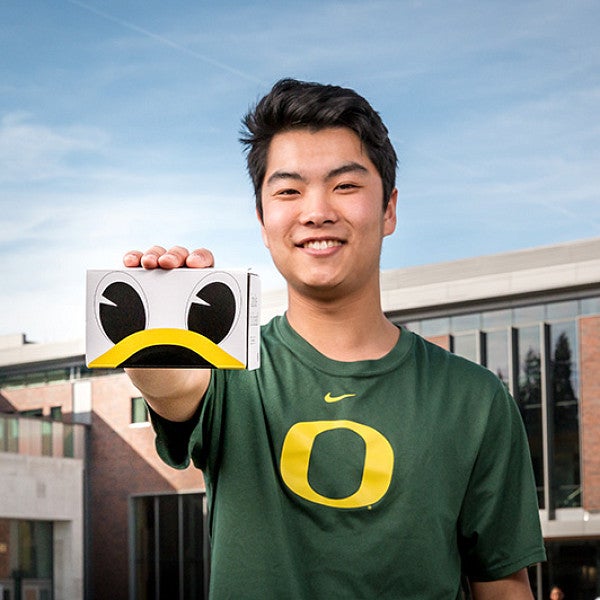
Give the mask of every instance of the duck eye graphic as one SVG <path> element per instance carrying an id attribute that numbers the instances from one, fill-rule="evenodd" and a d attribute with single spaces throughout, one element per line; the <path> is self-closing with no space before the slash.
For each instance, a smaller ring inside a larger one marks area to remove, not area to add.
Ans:
<path id="1" fill-rule="evenodd" d="M 217 344 L 225 338 L 231 330 L 235 321 L 237 308 L 235 295 L 228 285 L 219 281 L 205 284 L 194 296 L 189 306 L 187 318 L 187 325 L 189 330 L 201 334 Z"/>
<path id="2" fill-rule="evenodd" d="M 143 300 L 133 286 L 123 281 L 115 281 L 107 286 L 102 293 L 98 301 L 99 320 L 102 328 L 109 339 L 115 344 L 132 334 L 146 328 L 146 313 Z"/>

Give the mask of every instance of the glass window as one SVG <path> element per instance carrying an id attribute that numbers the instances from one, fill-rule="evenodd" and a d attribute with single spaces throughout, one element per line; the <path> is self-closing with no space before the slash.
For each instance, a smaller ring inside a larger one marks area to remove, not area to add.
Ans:
<path id="1" fill-rule="evenodd" d="M 203 494 L 190 494 L 172 495 L 164 495 L 134 498 L 133 502 L 134 552 L 133 550 L 135 588 L 133 598 L 140 600 L 153 597 L 168 598 L 174 597 L 186 600 L 202 600 L 205 596 L 206 582 L 204 565 L 208 558 L 205 553 Z"/>
<path id="2" fill-rule="evenodd" d="M 544 508 L 544 495 L 543 490 L 544 478 L 543 439 L 541 401 L 541 351 L 540 330 L 539 326 L 535 326 L 518 329 L 518 388 L 515 395 L 527 432 L 538 494 L 538 500 L 540 507 Z"/>
<path id="3" fill-rule="evenodd" d="M 550 326 L 551 362 L 550 360 L 553 409 L 554 437 L 553 457 L 554 461 L 553 475 L 556 492 L 556 507 L 581 506 L 579 438 L 579 430 L 577 350 L 576 320 Z"/>
<path id="4" fill-rule="evenodd" d="M 599 575 L 600 561 L 600 540 L 594 539 L 592 540 L 558 540 L 546 541 L 546 547 L 548 560 L 540 565 L 542 573 L 543 593 L 537 597 L 544 598 L 549 598 L 551 586 L 558 585 L 565 593 L 565 600 L 578 599 L 591 600 L 600 596 L 600 579 Z"/>
<path id="5" fill-rule="evenodd" d="M 408 321 L 408 322 L 401 323 L 405 326 L 404 327 L 408 329 L 408 330 L 418 334 L 421 334 L 421 321 Z"/>
<path id="6" fill-rule="evenodd" d="M 183 552 L 184 598 L 204 598 L 204 534 L 203 495 L 197 494 L 187 494 L 181 496 L 183 507 L 182 513 L 183 517 Z"/>
<path id="7" fill-rule="evenodd" d="M 580 301 L 580 314 L 585 315 L 600 314 L 600 298 L 585 298 Z"/>
<path id="8" fill-rule="evenodd" d="M 534 306 L 530 306 L 513 309 L 512 314 L 512 325 L 525 325 L 544 322 L 545 316 L 544 305 L 536 305 Z"/>
<path id="9" fill-rule="evenodd" d="M 155 498 L 151 496 L 135 498 L 133 502 L 134 552 L 134 574 L 136 591 L 135 598 L 139 599 L 156 598 L 156 571 L 155 552 L 156 548 L 155 533 L 156 520 L 155 515 Z"/>
<path id="10" fill-rule="evenodd" d="M 485 366 L 497 375 L 502 382 L 508 387 L 510 387 L 509 380 L 509 356 L 508 329 L 485 333 L 485 338 L 486 352 L 485 350 L 486 362 Z"/>
<path id="11" fill-rule="evenodd" d="M 550 303 L 546 307 L 546 320 L 570 319 L 575 318 L 578 312 L 578 303 L 576 299 L 571 301 Z"/>
<path id="12" fill-rule="evenodd" d="M 428 319 L 421 321 L 421 335 L 424 337 L 429 337 L 446 334 L 450 332 L 449 321 L 448 317 L 443 318 Z"/>
<path id="13" fill-rule="evenodd" d="M 0 415 L 0 451 L 6 452 L 8 449 L 8 419 Z"/>
<path id="14" fill-rule="evenodd" d="M 52 431 L 52 422 L 48 421 L 42 421 L 41 425 L 42 445 L 42 456 L 52 456 L 52 446 L 53 442 Z"/>
<path id="15" fill-rule="evenodd" d="M 179 553 L 179 529 L 178 496 L 174 495 L 159 496 L 158 541 L 158 546 L 160 550 L 159 563 L 159 589 L 161 598 L 175 598 L 179 597 L 180 582 L 179 575 L 180 558 Z"/>
<path id="16" fill-rule="evenodd" d="M 469 331 L 478 330 L 481 328 L 480 323 L 480 313 L 470 313 L 472 314 L 460 315 L 451 317 L 450 321 L 451 327 L 451 331 L 455 332 L 464 331 Z"/>
<path id="17" fill-rule="evenodd" d="M 50 370 L 45 372 L 45 379 L 47 383 L 69 381 L 70 375 L 70 369 L 67 368 L 63 369 Z"/>
<path id="18" fill-rule="evenodd" d="M 53 421 L 58 421 L 58 422 L 62 421 L 62 407 L 60 406 L 50 407 L 50 416 Z"/>
<path id="19" fill-rule="evenodd" d="M 7 419 L 7 451 L 12 452 L 18 452 L 19 448 L 19 420 L 13 417 Z"/>
<path id="20" fill-rule="evenodd" d="M 74 425 L 68 424 L 64 424 L 63 433 L 63 456 L 66 457 L 71 458 L 75 457 L 75 445 L 74 438 L 76 429 Z"/>
<path id="21" fill-rule="evenodd" d="M 511 309 L 501 309 L 503 310 L 487 311 L 482 313 L 482 330 L 487 331 L 493 329 L 510 326 L 512 321 Z"/>
<path id="22" fill-rule="evenodd" d="M 53 526 L 51 522 L 43 521 L 28 521 L 0 519 L 0 591 L 5 590 L 0 596 L 3 600 L 10 600 L 14 598 L 33 598 L 40 599 L 52 597 L 53 579 Z"/>
<path id="23" fill-rule="evenodd" d="M 478 344 L 477 342 L 478 334 L 474 333 L 470 333 L 468 334 L 454 335 L 451 340 L 452 346 L 452 351 L 456 354 L 474 362 L 478 362 Z"/>
<path id="24" fill-rule="evenodd" d="M 20 411 L 20 414 L 24 417 L 41 417 L 43 416 L 43 412 L 42 408 L 35 408 L 37 409 L 32 409 Z"/>
<path id="25" fill-rule="evenodd" d="M 143 397 L 133 397 L 131 400 L 131 423 L 146 423 L 148 420 L 148 410 L 145 401 Z"/>

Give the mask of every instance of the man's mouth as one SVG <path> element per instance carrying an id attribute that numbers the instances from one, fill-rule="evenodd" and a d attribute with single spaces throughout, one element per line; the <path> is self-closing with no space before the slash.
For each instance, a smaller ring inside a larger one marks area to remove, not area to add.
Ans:
<path id="1" fill-rule="evenodd" d="M 302 247 L 312 249 L 318 250 L 322 250 L 333 247 L 340 246 L 343 244 L 340 240 L 308 240 L 302 244 Z"/>

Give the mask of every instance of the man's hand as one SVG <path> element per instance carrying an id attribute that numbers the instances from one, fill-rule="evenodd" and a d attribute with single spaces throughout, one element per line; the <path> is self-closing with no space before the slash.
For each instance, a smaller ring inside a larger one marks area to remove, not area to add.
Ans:
<path id="1" fill-rule="evenodd" d="M 156 245 L 145 252 L 134 250 L 125 254 L 123 258 L 123 264 L 127 267 L 142 267 L 148 269 L 162 268 L 163 269 L 172 269 L 181 267 L 198 268 L 206 268 L 214 266 L 214 256 L 209 250 L 202 248 L 194 250 L 190 253 L 186 248 L 179 246 L 175 246 L 168 250 L 161 246 Z"/>
<path id="2" fill-rule="evenodd" d="M 185 421 L 193 416 L 207 389 L 210 379 L 210 369 L 143 369 L 125 369 L 132 382 L 140 391 L 146 400 L 158 414 L 171 421 Z M 199 249 L 189 252 L 185 247 L 175 246 L 168 250 L 157 245 L 144 252 L 135 250 L 124 254 L 123 263 L 126 267 L 142 267 L 148 269 L 173 269 L 182 267 L 205 268 L 214 266 L 214 256 L 209 250 Z"/>

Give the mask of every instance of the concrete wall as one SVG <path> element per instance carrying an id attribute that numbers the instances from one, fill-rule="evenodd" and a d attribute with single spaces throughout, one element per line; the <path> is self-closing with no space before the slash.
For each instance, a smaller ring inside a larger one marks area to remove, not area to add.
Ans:
<path id="1" fill-rule="evenodd" d="M 83 598 L 83 460 L 75 459 L 41 457 L 7 453 L 0 453 L 0 517 L 9 519 L 54 521 L 54 570 L 55 600 L 78 600 Z"/>

